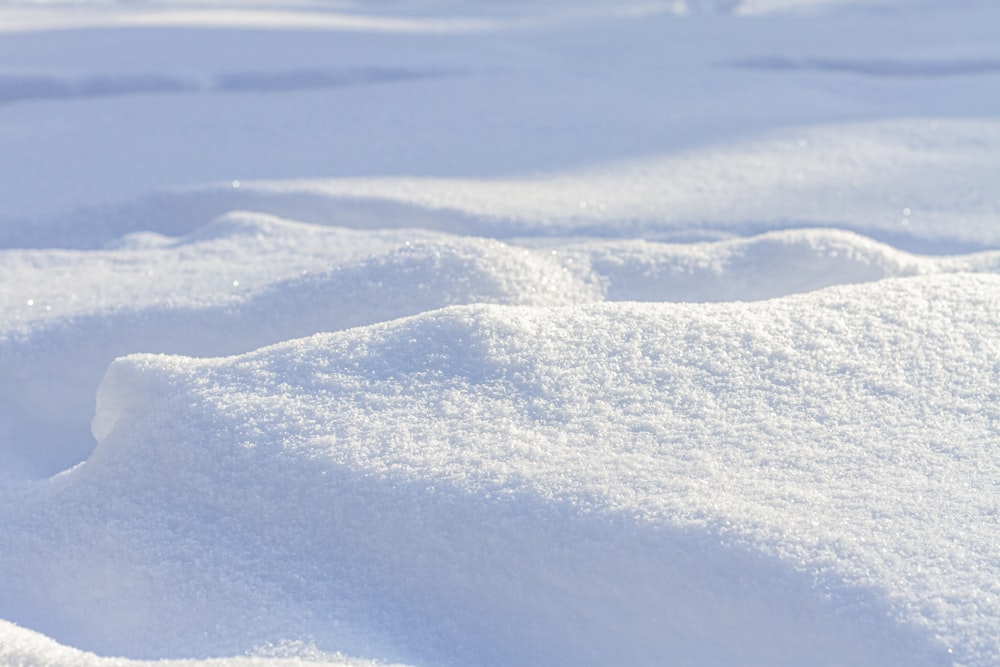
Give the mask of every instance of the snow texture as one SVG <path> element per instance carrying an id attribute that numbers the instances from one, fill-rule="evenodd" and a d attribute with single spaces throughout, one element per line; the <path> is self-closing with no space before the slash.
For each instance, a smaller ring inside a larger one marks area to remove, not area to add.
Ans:
<path id="1" fill-rule="evenodd" d="M 599 665 L 995 667 L 1000 661 L 1000 458 L 1000 12 L 993 0 L 759 0 L 471 2 L 465 0 L 188 3 L 0 0 L 0 666 L 166 666 Z"/>

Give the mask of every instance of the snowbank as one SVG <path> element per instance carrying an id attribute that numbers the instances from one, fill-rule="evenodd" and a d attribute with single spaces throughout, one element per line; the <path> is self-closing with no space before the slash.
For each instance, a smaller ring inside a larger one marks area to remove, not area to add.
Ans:
<path id="1" fill-rule="evenodd" d="M 0 371 L 14 381 L 0 387 L 2 486 L 50 476 L 83 460 L 94 447 L 87 428 L 93 413 L 94 390 L 108 365 L 117 357 L 139 351 L 207 356 L 236 354 L 296 337 L 382 322 L 451 305 L 479 303 L 555 306 L 602 301 L 711 301 L 764 299 L 834 285 L 940 272 L 997 272 L 1000 252 L 938 257 L 915 256 L 851 233 L 833 230 L 793 230 L 719 242 L 676 244 L 631 240 L 524 240 L 518 244 L 418 230 L 360 231 L 304 225 L 260 214 L 232 213 L 181 239 L 146 233 L 122 238 L 114 248 L 98 251 L 0 250 L 0 282 L 31 287 L 0 300 L 0 315 L 7 324 L 0 332 Z"/>
<path id="2" fill-rule="evenodd" d="M 185 667 L 320 667 L 374 667 L 379 663 L 320 652 L 312 646 L 289 643 L 257 649 L 252 656 L 227 658 L 216 660 L 169 660 L 141 661 L 122 658 L 102 657 L 61 645 L 48 638 L 5 621 L 0 621 L 0 664 L 24 667 L 47 667 L 53 665 L 72 665 L 79 667 Z"/>
<path id="3" fill-rule="evenodd" d="M 963 274 L 901 279 L 749 304 L 598 304 L 568 309 L 465 305 L 371 327 L 296 340 L 222 360 L 138 354 L 112 363 L 99 391 L 93 457 L 2 518 L 9 539 L 3 554 L 3 616 L 85 649 L 136 657 L 225 655 L 244 651 L 263 638 L 315 640 L 320 649 L 415 663 L 457 664 L 651 664 L 668 656 L 686 664 L 940 664 L 952 651 L 957 664 L 990 665 L 1000 633 L 993 553 L 996 463 L 990 453 L 998 422 L 1000 277 Z"/>

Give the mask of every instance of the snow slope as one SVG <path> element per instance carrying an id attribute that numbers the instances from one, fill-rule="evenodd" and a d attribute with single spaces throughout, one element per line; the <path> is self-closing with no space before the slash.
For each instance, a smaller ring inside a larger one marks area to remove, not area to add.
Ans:
<path id="1" fill-rule="evenodd" d="M 0 44 L 0 143 L 5 163 L 0 234 L 4 246 L 98 246 L 131 231 L 150 230 L 178 236 L 231 209 L 252 209 L 298 220 L 339 225 L 418 226 L 489 236 L 577 233 L 692 238 L 808 225 L 850 228 L 918 252 L 968 250 L 996 244 L 998 64 L 995 2 L 852 3 L 818 14 L 769 13 L 736 17 L 729 12 L 676 16 L 664 2 L 626 10 L 617 3 L 435 3 L 319 5 L 301 15 L 313 30 L 267 21 L 269 5 L 232 10 L 263 17 L 261 27 L 227 24 L 211 7 L 84 3 L 69 9 L 17 4 L 0 8 L 0 22 L 16 26 L 15 15 L 40 15 L 38 27 L 6 33 Z M 372 25 L 323 27 L 322 16 L 363 17 Z M 88 29 L 57 30 L 41 19 L 53 13 Z M 401 17 L 417 24 L 384 31 L 375 24 Z M 145 28 L 117 21 L 135 12 L 148 18 Z M 429 31 L 419 23 L 455 19 L 451 28 Z M 175 17 L 202 16 L 201 25 L 170 20 Z M 463 25 L 466 18 L 487 24 L 479 28 Z"/>
<path id="2" fill-rule="evenodd" d="M 6 517 L 4 615 L 99 652 L 153 657 L 193 651 L 214 656 L 238 651 L 262 637 L 316 636 L 324 648 L 434 664 L 652 663 L 667 655 L 685 664 L 939 664 L 951 650 L 963 664 L 989 664 L 998 634 L 994 541 L 971 526 L 993 524 L 1000 375 L 1000 277 L 961 274 L 892 280 L 751 304 L 678 305 L 606 304 L 572 308 L 461 306 L 338 334 L 322 334 L 226 359 L 133 355 L 112 364 L 99 389 L 93 430 L 99 446 L 89 459 Z"/>
<path id="3" fill-rule="evenodd" d="M 259 214 L 233 213 L 211 222 L 196 233 L 177 239 L 147 233 L 126 237 L 114 248 L 99 251 L 1 250 L 0 284 L 31 286 L 0 304 L 0 314 L 8 324 L 0 334 L 0 368 L 11 381 L 1 388 L 3 483 L 50 476 L 81 461 L 94 446 L 87 427 L 92 416 L 94 390 L 110 361 L 135 351 L 176 353 L 202 356 L 236 354 L 291 338 L 386 321 L 455 304 L 485 303 L 556 306 L 602 301 L 711 301 L 764 299 L 839 284 L 943 272 L 998 272 L 1000 251 L 941 257 L 914 256 L 848 232 L 832 230 L 793 230 L 719 242 L 672 244 L 633 240 L 524 241 L 528 246 L 415 230 L 362 232 L 294 223 Z M 59 412 L 50 409 L 58 396 Z"/>
<path id="4" fill-rule="evenodd" d="M 587 2 L 34 2 L 0 1 L 0 656 L 0 665 L 661 665 L 995 666 L 1000 660 L 997 458 L 1000 416 L 1000 6 L 990 0 L 701 0 L 631 3 Z"/>

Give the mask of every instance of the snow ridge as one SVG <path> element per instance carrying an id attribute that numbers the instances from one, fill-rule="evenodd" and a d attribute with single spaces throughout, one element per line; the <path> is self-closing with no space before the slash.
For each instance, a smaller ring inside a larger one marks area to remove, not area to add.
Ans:
<path id="1" fill-rule="evenodd" d="M 839 284 L 942 272 L 998 272 L 1000 253 L 995 251 L 951 257 L 917 257 L 852 233 L 833 230 L 790 230 L 712 243 L 684 244 L 605 240 L 523 241 L 524 245 L 416 230 L 356 231 L 294 223 L 259 214 L 233 212 L 178 240 L 150 233 L 130 236 L 105 251 L 0 251 L 0 284 L 9 285 L 8 298 L 0 301 L 0 312 L 10 324 L 0 334 L 0 371 L 17 382 L 0 387 L 5 484 L 50 475 L 80 462 L 94 446 L 86 426 L 92 417 L 94 389 L 108 364 L 119 356 L 142 351 L 208 356 L 237 354 L 292 338 L 386 321 L 452 305 L 480 303 L 557 306 L 602 301 L 708 301 L 765 299 Z M 56 397 L 62 407 L 56 415 L 48 408 Z M 47 447 L 32 444 L 43 433 Z M 17 293 L 16 285 L 31 285 L 30 291 Z"/>

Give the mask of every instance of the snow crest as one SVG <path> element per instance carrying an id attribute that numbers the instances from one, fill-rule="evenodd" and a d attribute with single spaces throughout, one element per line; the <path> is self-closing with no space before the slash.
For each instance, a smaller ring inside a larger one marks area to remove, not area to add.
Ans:
<path id="1" fill-rule="evenodd" d="M 484 303 L 511 305 L 561 306 L 604 301 L 668 301 L 689 302 L 764 299 L 836 285 L 901 276 L 959 272 L 997 272 L 1000 262 L 998 251 L 941 257 L 913 256 L 859 235 L 837 230 L 789 230 L 711 243 L 675 244 L 633 240 L 513 240 L 507 242 L 418 230 L 363 231 L 313 226 L 253 213 L 231 213 L 179 239 L 151 233 L 129 235 L 103 251 L 1 250 L 0 280 L 11 286 L 8 299 L 0 299 L 0 312 L 10 324 L 0 334 L 0 370 L 18 382 L 0 386 L 0 433 L 6 436 L 0 450 L 8 485 L 20 479 L 50 476 L 83 460 L 94 446 L 87 427 L 93 415 L 94 390 L 108 365 L 116 358 L 136 351 L 208 356 L 234 355 L 292 338 L 377 323 L 453 305 Z M 18 295 L 14 285 L 31 286 Z M 45 447 L 33 443 L 44 434 Z"/>

